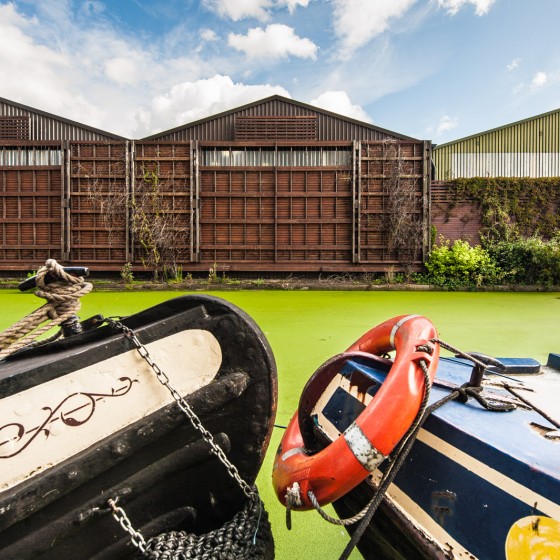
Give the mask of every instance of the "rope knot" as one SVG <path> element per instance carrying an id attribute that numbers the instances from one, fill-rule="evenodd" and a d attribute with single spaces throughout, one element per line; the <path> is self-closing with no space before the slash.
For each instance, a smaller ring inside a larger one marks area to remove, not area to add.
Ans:
<path id="1" fill-rule="evenodd" d="M 63 268 L 55 259 L 48 259 L 45 264 L 37 271 L 36 278 L 37 289 L 35 295 L 48 301 L 47 303 L 0 334 L 0 359 L 11 354 L 24 347 L 30 347 L 47 342 L 59 337 L 62 331 L 43 341 L 38 341 L 39 337 L 55 326 L 61 325 L 68 320 L 74 322 L 80 307 L 79 298 L 91 291 L 93 286 L 82 278 L 70 275 Z"/>
<path id="2" fill-rule="evenodd" d="M 484 397 L 482 393 L 484 387 L 477 386 L 463 385 L 455 390 L 459 393 L 458 400 L 463 403 L 467 403 L 469 398 L 470 397 L 474 398 L 482 407 L 489 411 L 502 412 L 507 412 L 515 409 L 517 407 L 512 403 L 506 403 L 496 402 Z"/>
<path id="3" fill-rule="evenodd" d="M 426 343 L 426 344 L 419 345 L 416 349 L 417 352 L 423 352 L 432 355 L 434 351 L 434 347 L 431 345 Z"/>

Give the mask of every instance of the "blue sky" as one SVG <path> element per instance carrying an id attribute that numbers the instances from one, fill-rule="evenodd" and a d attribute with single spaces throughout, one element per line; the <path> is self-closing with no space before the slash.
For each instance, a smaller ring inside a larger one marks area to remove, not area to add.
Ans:
<path id="1" fill-rule="evenodd" d="M 139 138 L 278 93 L 412 137 L 442 143 L 560 108 L 560 43 L 557 39 L 560 16 L 560 0 L 71 0 L 0 0 L 0 96 L 127 137 Z"/>

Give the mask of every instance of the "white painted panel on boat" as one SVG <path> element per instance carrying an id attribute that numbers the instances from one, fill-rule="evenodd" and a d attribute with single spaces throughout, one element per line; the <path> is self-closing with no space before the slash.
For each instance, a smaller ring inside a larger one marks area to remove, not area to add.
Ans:
<path id="1" fill-rule="evenodd" d="M 147 362 L 134 349 L 0 400 L 0 490 L 8 489 L 82 451 L 104 438 L 173 402 L 173 398 L 166 387 L 161 384 Z M 151 358 L 169 378 L 171 384 L 182 395 L 187 395 L 209 383 L 218 372 L 222 359 L 220 346 L 216 338 L 206 330 L 190 329 L 162 338 L 147 345 Z"/>

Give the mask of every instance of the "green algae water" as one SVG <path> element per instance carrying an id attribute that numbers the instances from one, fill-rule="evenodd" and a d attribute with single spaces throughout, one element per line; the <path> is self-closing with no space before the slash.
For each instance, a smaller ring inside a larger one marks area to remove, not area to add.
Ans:
<path id="1" fill-rule="evenodd" d="M 312 373 L 331 356 L 343 351 L 368 329 L 393 316 L 405 314 L 422 314 L 432 320 L 443 340 L 463 350 L 482 352 L 494 356 L 531 357 L 545 363 L 549 352 L 560 352 L 560 293 L 477 293 L 467 292 L 325 291 L 298 290 L 294 291 L 247 291 L 210 293 L 235 304 L 251 315 L 267 336 L 276 357 L 279 379 L 279 397 L 276 424 L 286 426 L 297 407 L 301 390 Z M 277 559 L 338 559 L 348 541 L 348 534 L 343 528 L 327 524 L 315 512 L 294 513 L 292 517 L 293 530 L 288 531 L 285 526 L 285 510 L 277 501 L 271 486 L 271 473 L 273 457 L 282 436 L 282 428 L 276 428 L 257 483 L 273 526 Z M 183 293 L 182 292 L 95 292 L 83 297 L 80 315 L 82 319 L 98 313 L 105 315 L 129 315 Z M 41 300 L 30 294 L 22 294 L 14 290 L 0 291 L 1 316 L 0 329 L 4 329 L 42 304 Z M 360 553 L 354 552 L 351 559 L 361 558 Z"/>

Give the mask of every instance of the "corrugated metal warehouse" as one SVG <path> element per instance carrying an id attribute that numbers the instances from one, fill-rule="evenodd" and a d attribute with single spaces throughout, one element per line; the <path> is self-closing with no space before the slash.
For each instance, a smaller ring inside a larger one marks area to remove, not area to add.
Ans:
<path id="1" fill-rule="evenodd" d="M 418 140 L 279 96 L 274 96 L 140 140 L 130 140 L 0 98 L 0 157 L 2 216 L 0 265 L 3 270 L 34 268 L 50 256 L 61 261 L 87 265 L 94 270 L 120 270 L 125 263 L 154 263 L 154 256 L 171 259 L 186 272 L 207 270 L 213 266 L 221 270 L 284 272 L 289 271 L 382 271 L 390 267 L 396 270 L 419 268 L 428 249 L 431 143 Z M 395 241 L 395 218 L 404 214 L 415 228 L 414 243 L 405 246 Z M 158 241 L 145 234 L 154 219 L 172 236 Z M 142 200 L 151 202 L 149 207 L 142 207 Z"/>
<path id="2" fill-rule="evenodd" d="M 480 210 L 474 201 L 466 199 L 457 204 L 450 195 L 449 186 L 446 182 L 456 179 L 478 177 L 527 177 L 531 178 L 560 176 L 560 109 L 552 111 L 477 134 L 433 147 L 433 161 L 435 169 L 435 179 L 431 185 L 431 195 L 432 223 L 436 227 L 438 235 L 450 240 L 463 239 L 475 244 L 480 242 L 479 231 L 481 227 Z M 448 211 L 450 204 L 454 206 L 453 211 Z"/>
<path id="3" fill-rule="evenodd" d="M 433 147 L 433 159 L 435 166 L 435 180 L 449 180 L 459 178 L 482 177 L 560 177 L 560 109 L 556 110 L 450 142 Z"/>

